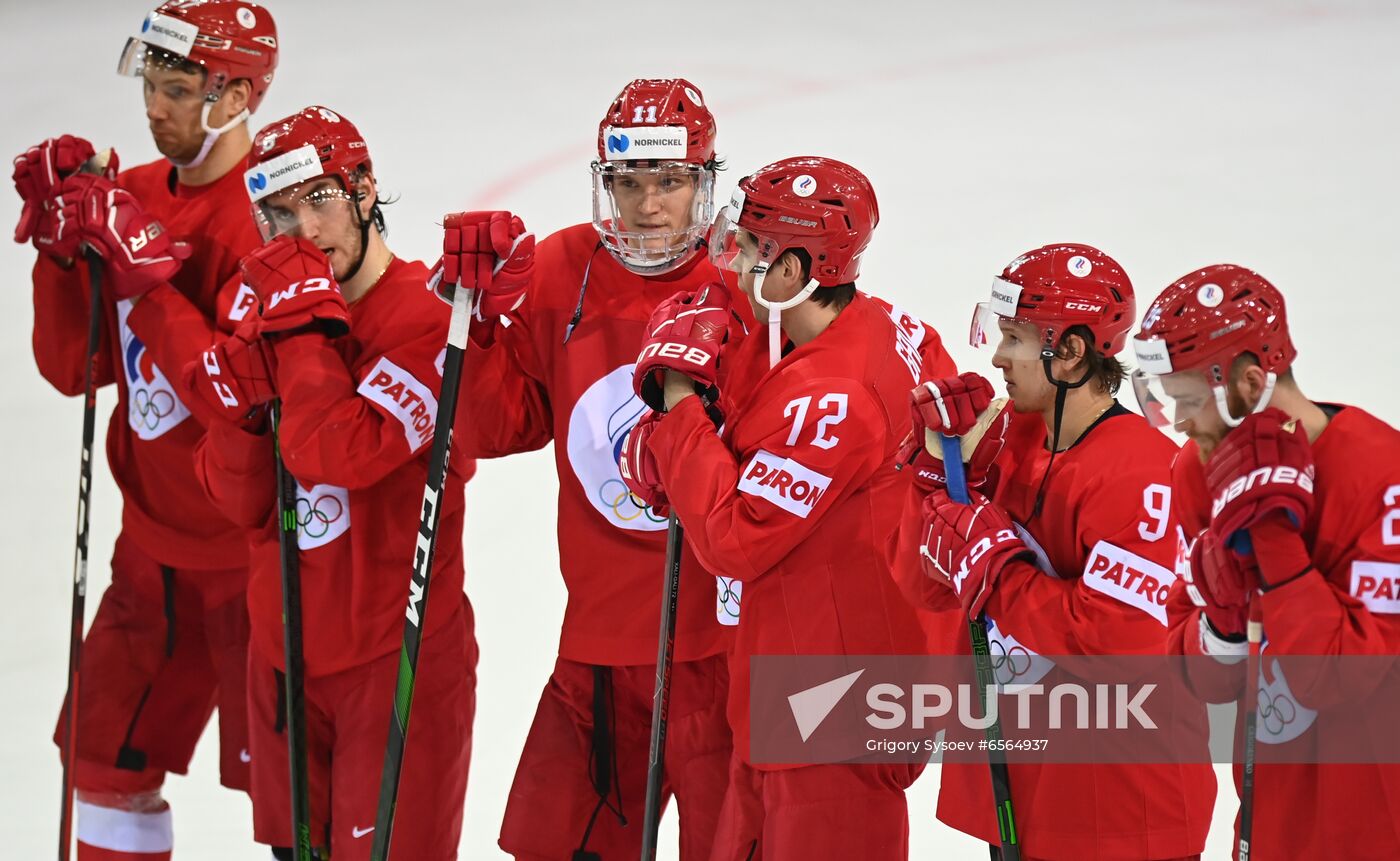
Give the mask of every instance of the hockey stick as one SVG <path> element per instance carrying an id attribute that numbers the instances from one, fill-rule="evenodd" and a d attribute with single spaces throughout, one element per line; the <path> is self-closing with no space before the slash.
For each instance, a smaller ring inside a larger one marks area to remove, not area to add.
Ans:
<path id="1" fill-rule="evenodd" d="M 412 569 L 403 638 L 393 706 L 382 772 L 371 854 L 372 861 L 384 861 L 388 858 L 414 690 L 440 515 L 439 497 L 447 474 L 451 440 L 469 326 L 474 289 L 462 289 L 460 282 L 454 291 L 443 370 L 443 380 L 435 421 L 435 426 Z"/>
<path id="2" fill-rule="evenodd" d="M 999 721 L 993 721 L 985 730 L 985 737 L 989 744 L 989 760 L 993 793 L 1000 839 L 1000 861 L 1020 861 L 1020 844 L 1011 797 L 1009 772 L 1004 751 L 1001 747 L 1002 734 Z M 969 630 L 976 670 L 978 691 L 984 715 L 987 713 L 987 691 L 997 685 L 992 666 L 985 615 L 980 615 L 975 619 L 969 620 Z M 960 437 L 942 435 L 941 442 L 948 492 L 953 501 L 968 505 L 970 501 L 963 464 Z"/>
<path id="3" fill-rule="evenodd" d="M 67 697 L 63 714 L 62 747 L 63 767 L 59 859 L 65 861 L 70 858 L 77 755 L 77 710 L 80 685 L 80 669 L 83 641 L 89 542 L 90 503 L 96 399 L 95 367 L 99 359 L 102 319 L 102 259 L 93 249 L 85 249 L 88 267 L 90 299 L 80 473 L 76 542 L 72 588 Z"/>
<path id="4" fill-rule="evenodd" d="M 275 463 L 278 494 L 278 521 L 282 587 L 285 663 L 284 686 L 287 738 L 290 772 L 292 831 L 294 843 L 293 851 L 296 861 L 312 861 L 315 857 L 311 848 L 302 635 L 296 480 L 286 468 L 280 450 L 281 403 L 274 400 L 269 406 L 275 449 Z"/>
<path id="5" fill-rule="evenodd" d="M 1247 676 L 1245 694 L 1245 745 L 1240 796 L 1241 800 L 1238 842 L 1238 861 L 1248 861 L 1252 836 L 1257 716 L 1257 700 L 1262 638 L 1262 613 L 1261 602 L 1256 599 L 1250 601 L 1247 628 L 1248 652 L 1246 672 Z"/>
<path id="6" fill-rule="evenodd" d="M 657 851 L 666 742 L 674 650 L 677 605 L 684 531 L 673 508 L 669 517 L 664 588 L 661 613 L 656 675 L 653 702 L 648 773 L 642 836 L 641 861 L 654 861 Z"/>

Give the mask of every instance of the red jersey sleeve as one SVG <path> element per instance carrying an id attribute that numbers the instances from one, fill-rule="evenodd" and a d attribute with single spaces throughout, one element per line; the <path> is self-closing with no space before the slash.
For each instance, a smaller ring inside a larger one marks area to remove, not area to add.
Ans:
<path id="1" fill-rule="evenodd" d="M 523 314 L 509 316 L 509 324 L 499 322 L 493 345 L 484 348 L 470 339 L 464 360 L 463 386 L 459 397 L 453 444 L 459 444 L 468 456 L 486 458 L 503 456 L 540 449 L 553 438 L 553 419 L 543 365 L 538 357 L 526 317 L 530 306 L 527 299 Z"/>
<path id="2" fill-rule="evenodd" d="M 169 284 L 160 284 L 135 303 L 127 319 L 127 325 L 152 354 L 158 367 L 180 369 L 201 356 L 220 336 L 219 328 L 187 297 Z M 208 427 L 221 419 L 206 403 L 200 394 L 185 386 L 183 374 L 177 372 L 170 376 L 170 385 L 174 387 L 180 400 L 200 423 Z M 242 289 L 242 278 L 236 274 L 220 288 L 218 301 L 221 306 Z"/>
<path id="3" fill-rule="evenodd" d="M 63 269 L 50 255 L 40 253 L 33 269 L 34 318 L 32 344 L 37 366 L 42 376 L 61 393 L 72 396 L 84 393 L 87 358 L 87 348 L 91 295 L 86 261 L 78 259 L 70 269 Z M 99 387 L 115 382 L 109 327 L 103 325 L 94 382 Z"/>
<path id="4" fill-rule="evenodd" d="M 877 403 L 852 380 L 820 377 L 794 386 L 739 420 L 737 433 L 756 444 L 744 444 L 740 461 L 722 441 L 697 398 L 686 398 L 661 421 L 649 442 L 670 502 L 687 528 L 687 538 L 702 564 L 713 573 L 743 581 L 753 580 L 773 568 L 823 522 L 825 515 L 842 499 L 859 490 L 880 464 L 885 449 L 886 423 Z"/>
<path id="5" fill-rule="evenodd" d="M 1156 480 L 1167 478 L 1165 469 L 1142 469 L 1124 472 L 1110 468 L 1098 474 L 1078 496 L 1075 541 L 1086 559 L 1081 573 L 1061 579 L 1044 574 L 1029 564 L 1012 564 L 1003 572 L 987 608 L 1000 626 L 1041 654 L 1161 654 L 1166 630 L 1166 602 L 1174 577 L 1176 523 L 1170 507 L 1170 488 Z"/>
<path id="6" fill-rule="evenodd" d="M 419 317 L 412 336 L 379 355 L 366 356 L 357 362 L 354 376 L 332 341 L 318 333 L 304 333 L 278 340 L 273 347 L 277 357 L 276 386 L 282 401 L 281 445 L 286 463 L 299 480 L 334 485 L 352 490 L 372 486 L 416 455 L 433 437 L 442 374 L 436 361 L 445 347 L 447 314 L 431 319 Z"/>
<path id="7" fill-rule="evenodd" d="M 195 449 L 195 471 L 202 487 L 215 506 L 232 522 L 247 529 L 261 527 L 271 519 L 276 502 L 276 488 L 273 441 L 270 433 L 251 434 L 228 422 L 216 421 L 211 423 Z"/>

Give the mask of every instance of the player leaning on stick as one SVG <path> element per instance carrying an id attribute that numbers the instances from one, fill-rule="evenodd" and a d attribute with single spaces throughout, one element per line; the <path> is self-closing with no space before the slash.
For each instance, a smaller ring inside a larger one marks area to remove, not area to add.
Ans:
<path id="1" fill-rule="evenodd" d="M 720 289 L 675 295 L 655 310 L 639 359 L 636 386 L 664 396 L 665 413 L 651 413 L 630 433 L 624 449 L 630 474 L 646 498 L 668 500 L 686 528 L 686 541 L 707 569 L 743 583 L 744 602 L 730 663 L 728 714 L 736 745 L 713 859 L 907 858 L 908 816 L 904 793 L 922 766 L 904 764 L 778 766 L 753 760 L 749 739 L 765 729 L 750 726 L 750 656 L 920 654 L 926 639 L 913 609 L 900 598 L 884 560 L 885 542 L 896 526 L 908 476 L 895 468 L 895 450 L 906 433 L 908 385 L 922 376 L 951 373 L 954 367 L 933 330 L 855 288 L 861 258 L 879 218 L 870 181 L 852 167 L 830 159 L 809 157 L 783 160 L 744 178 L 710 235 L 710 254 L 735 272 L 754 315 L 771 326 L 727 347 L 728 294 Z M 715 386 L 717 362 L 729 367 L 718 397 L 725 411 L 723 436 L 696 390 Z M 781 339 L 771 371 L 771 336 Z M 698 354 L 712 357 L 702 368 L 692 361 Z"/>
<path id="2" fill-rule="evenodd" d="M 1001 663 L 998 682 L 1052 685 L 1057 669 L 1040 655 L 1160 654 L 1167 634 L 1165 598 L 1174 573 L 1175 523 L 1171 515 L 1170 466 L 1176 447 L 1114 399 L 1125 372 L 1116 359 L 1134 319 L 1133 288 L 1116 261 L 1089 246 L 1058 243 L 1020 255 L 995 279 L 990 302 L 978 306 L 971 335 L 974 346 L 996 345 L 991 364 L 1002 374 L 1011 403 L 992 402 L 992 384 L 975 373 L 932 381 L 914 391 L 915 433 L 967 434 L 981 413 L 987 427 L 966 468 L 971 504 L 954 503 L 943 485 L 940 447 L 921 455 L 922 513 L 908 507 L 899 540 L 897 572 L 907 592 L 929 608 L 948 607 L 946 639 L 955 653 L 968 651 L 967 620 L 985 611 L 993 652 L 1022 657 Z M 1011 795 L 1024 858 L 1142 861 L 1196 856 L 1204 846 L 1215 789 L 1210 765 L 1024 764 L 1010 765 Z M 937 816 L 952 827 L 996 844 L 998 833 L 987 767 L 973 764 L 943 764 Z M 1097 751 L 1111 758 L 1111 738 Z"/>
<path id="3" fill-rule="evenodd" d="M 1169 594 L 1170 651 L 1238 663 L 1244 655 L 1248 604 L 1259 602 L 1265 638 L 1258 702 L 1288 715 L 1288 722 L 1257 721 L 1257 744 L 1295 762 L 1256 765 L 1251 855 L 1258 858 L 1379 858 L 1400 856 L 1400 826 L 1394 817 L 1400 792 L 1400 764 L 1315 764 L 1328 747 L 1315 722 L 1353 734 L 1395 731 L 1365 719 L 1373 692 L 1398 684 L 1393 672 L 1339 688 L 1270 660 L 1281 655 L 1352 656 L 1400 653 L 1400 605 L 1393 587 L 1400 578 L 1400 433 L 1358 407 L 1309 400 L 1293 375 L 1294 356 L 1282 294 L 1259 274 L 1235 265 L 1215 265 L 1192 272 L 1168 287 L 1149 307 L 1134 343 L 1141 371 L 1133 377 L 1146 415 L 1189 436 L 1173 469 L 1173 498 L 1183 530 L 1183 578 Z M 1237 669 L 1224 685 L 1201 678 L 1198 690 L 1210 701 L 1236 701 L 1245 677 Z"/>
<path id="4" fill-rule="evenodd" d="M 507 213 L 461 213 L 446 218 L 444 285 L 477 286 L 480 302 L 472 323 L 454 444 L 488 457 L 538 449 L 552 440 L 559 479 L 559 556 L 568 596 L 556 665 L 541 697 L 511 788 L 499 845 L 518 859 L 630 859 L 639 857 L 666 541 L 666 518 L 630 495 L 615 463 L 624 436 L 646 409 L 630 388 L 637 343 L 654 306 L 673 293 L 721 280 L 699 247 L 711 218 L 715 173 L 715 122 L 697 87 L 682 79 L 632 81 L 616 98 L 598 127 L 593 222 L 563 229 L 538 244 L 530 293 L 491 286 L 498 260 L 504 273 L 519 267 L 520 228 Z M 723 654 L 731 605 L 717 606 L 715 580 L 687 556 L 680 593 L 664 794 L 675 795 L 680 812 L 681 859 L 707 859 L 723 794 L 731 741 L 722 706 L 728 679 Z"/>
<path id="5" fill-rule="evenodd" d="M 244 678 L 247 638 L 245 543 L 239 531 L 204 497 L 190 463 L 206 417 L 180 387 L 180 369 L 214 341 L 216 293 L 238 274 L 238 259 L 258 245 L 257 231 L 247 212 L 241 167 L 251 144 L 245 122 L 267 92 L 277 61 L 276 27 L 267 11 L 248 2 L 170 3 L 150 14 L 123 54 L 118 71 L 141 77 L 150 132 L 162 159 L 116 174 L 115 156 L 104 175 L 73 174 L 93 150 L 85 140 L 67 136 L 41 144 L 16 158 L 15 181 L 25 205 L 16 239 L 31 238 L 40 253 L 34 268 L 34 352 L 40 371 L 60 392 L 83 392 L 89 282 L 79 243 L 93 246 L 103 258 L 104 329 L 95 382 L 117 385 L 118 403 L 108 428 L 107 455 L 122 496 L 122 526 L 112 558 L 112 578 L 87 637 L 80 673 L 76 786 L 80 859 L 157 859 L 171 857 L 172 813 L 160 793 L 166 773 L 183 773 L 214 707 L 219 709 L 221 783 L 244 791 L 249 787 Z"/>
<path id="6" fill-rule="evenodd" d="M 427 288 L 426 266 L 398 258 L 385 246 L 377 182 L 366 143 L 348 118 L 314 105 L 259 131 L 246 177 L 248 192 L 268 242 L 241 263 L 251 301 L 233 306 L 238 330 L 185 370 L 191 384 L 221 414 L 199 447 L 196 467 L 212 500 L 241 526 L 251 547 L 248 605 L 253 629 L 248 675 L 255 839 L 276 847 L 291 846 L 288 750 L 282 731 L 283 626 L 273 442 L 261 403 L 281 399 L 280 455 L 296 481 L 312 843 L 338 859 L 368 859 L 404 622 L 404 589 L 415 546 L 427 459 L 432 441 L 449 311 Z M 392 848 L 395 858 L 454 859 L 461 832 L 474 703 L 476 651 L 471 608 L 462 591 L 463 485 L 475 466 L 458 458 L 443 490 L 440 540 L 434 559 L 433 611 L 428 613 Z"/>

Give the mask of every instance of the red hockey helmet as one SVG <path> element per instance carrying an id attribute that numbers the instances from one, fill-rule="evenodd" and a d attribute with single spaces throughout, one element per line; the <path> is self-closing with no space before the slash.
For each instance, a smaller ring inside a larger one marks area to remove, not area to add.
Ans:
<path id="1" fill-rule="evenodd" d="M 598 127 L 598 155 L 602 163 L 639 160 L 681 162 L 704 166 L 714 161 L 716 124 L 697 87 L 684 79 L 637 79 L 625 86 L 615 99 Z"/>
<path id="2" fill-rule="evenodd" d="M 869 181 L 859 170 L 833 159 L 818 157 L 795 157 L 771 164 L 740 180 L 728 206 L 720 214 L 710 235 L 710 254 L 717 266 L 743 272 L 758 269 L 765 271 L 785 251 L 802 248 L 811 258 L 812 289 L 850 283 L 858 277 L 861 257 L 879 220 L 877 199 Z"/>
<path id="3" fill-rule="evenodd" d="M 339 188 L 307 191 L 316 198 L 309 202 L 324 206 L 332 198 L 355 202 L 358 175 L 372 172 L 372 163 L 366 143 L 357 128 L 347 119 L 324 106 L 310 106 L 288 117 L 265 126 L 254 138 L 245 173 L 245 182 L 257 221 L 266 239 L 295 230 L 298 207 L 290 204 L 302 202 L 303 195 L 297 192 L 310 181 L 327 176 L 339 178 Z M 275 206 L 268 204 L 275 194 L 281 203 Z"/>
<path id="4" fill-rule="evenodd" d="M 273 78 L 278 58 L 278 43 L 275 22 L 267 10 L 253 3 L 222 0 L 169 0 L 145 17 L 140 34 L 129 39 L 119 61 L 118 70 L 121 74 L 140 76 L 148 61 L 168 65 L 173 62 L 188 61 L 201 66 L 206 72 L 205 99 L 216 102 L 229 82 L 247 78 L 252 86 L 247 108 L 250 113 L 257 110 Z"/>
<path id="5" fill-rule="evenodd" d="M 1275 286 L 1254 271 L 1232 264 L 1220 264 L 1198 269 L 1177 280 L 1159 295 L 1145 313 L 1141 330 L 1133 339 L 1138 368 L 1133 381 L 1144 413 L 1156 426 L 1179 424 L 1199 414 L 1201 408 L 1214 402 L 1226 424 L 1235 425 L 1239 422 L 1228 410 L 1225 388 L 1233 361 L 1244 353 L 1252 353 L 1268 376 L 1267 387 L 1255 411 L 1266 407 L 1278 374 L 1288 369 L 1297 355 L 1288 333 L 1284 300 Z M 1171 405 L 1173 418 L 1168 418 L 1167 405 Z"/>
<path id="6" fill-rule="evenodd" d="M 675 269 L 694 256 L 713 216 L 716 124 L 698 88 L 684 79 L 639 79 L 629 83 L 615 99 L 598 127 L 598 160 L 593 162 L 593 223 L 605 247 L 630 271 L 655 276 Z M 666 205 L 668 200 L 689 204 L 683 207 Z M 642 220 L 667 223 L 642 224 Z"/>
<path id="7" fill-rule="evenodd" d="M 1059 243 L 1039 247 L 1014 259 L 994 281 L 990 300 L 976 306 L 969 338 L 975 348 L 992 344 L 1000 319 L 1033 324 L 1041 331 L 1039 341 L 1016 348 L 1025 353 L 1012 358 L 1049 358 L 1066 331 L 1074 326 L 1085 325 L 1092 334 L 1092 348 L 1110 358 L 1122 350 L 1135 316 L 1134 292 L 1127 274 L 1113 258 L 1093 247 L 1079 244 Z M 1004 343 L 997 349 L 1008 349 Z"/>

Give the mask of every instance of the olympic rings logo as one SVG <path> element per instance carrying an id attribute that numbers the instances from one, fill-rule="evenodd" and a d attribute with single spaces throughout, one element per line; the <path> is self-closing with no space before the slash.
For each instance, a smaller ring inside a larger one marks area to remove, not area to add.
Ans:
<path id="1" fill-rule="evenodd" d="M 1002 641 L 993 639 L 988 642 L 991 662 L 997 684 L 1003 686 L 1028 673 L 1032 665 L 1032 657 L 1024 646 L 1016 645 L 1008 649 Z"/>
<path id="2" fill-rule="evenodd" d="M 739 617 L 739 609 L 741 599 L 739 589 L 735 587 L 736 582 L 734 579 L 721 576 L 717 576 L 718 599 L 720 611 L 727 617 L 736 621 Z"/>
<path id="3" fill-rule="evenodd" d="M 1296 719 L 1297 707 L 1291 698 L 1285 693 L 1271 695 L 1266 688 L 1261 687 L 1258 692 L 1259 698 L 1257 709 L 1257 718 L 1263 722 L 1265 730 L 1270 736 L 1281 735 L 1284 729 Z"/>
<path id="4" fill-rule="evenodd" d="M 310 538 L 315 539 L 325 536 L 344 513 L 344 506 L 338 498 L 327 493 L 316 497 L 314 501 L 306 497 L 298 496 L 296 503 L 296 515 L 299 529 Z"/>
<path id="5" fill-rule="evenodd" d="M 599 488 L 598 495 L 602 504 L 610 509 L 619 521 L 629 522 L 645 517 L 650 523 L 665 523 L 668 519 L 658 516 L 646 503 L 634 496 L 620 479 L 608 479 Z"/>
<path id="6" fill-rule="evenodd" d="M 163 419 L 173 414 L 176 406 L 175 398 L 172 392 L 164 389 L 150 389 L 143 386 L 132 390 L 130 410 L 133 418 L 139 422 L 148 430 L 155 430 Z"/>

